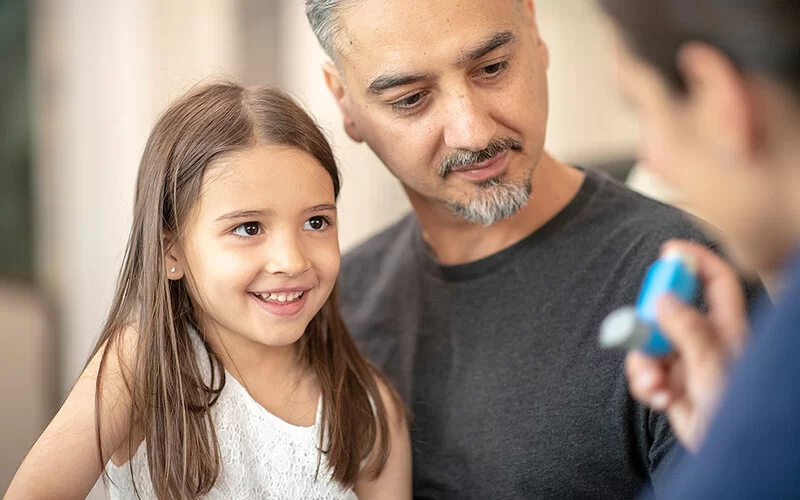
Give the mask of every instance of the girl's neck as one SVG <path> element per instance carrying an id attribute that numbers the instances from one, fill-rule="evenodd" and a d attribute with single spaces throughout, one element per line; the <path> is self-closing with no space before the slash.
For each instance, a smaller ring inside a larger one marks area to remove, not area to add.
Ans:
<path id="1" fill-rule="evenodd" d="M 266 407 L 300 398 L 304 400 L 310 397 L 318 398 L 313 370 L 299 355 L 297 343 L 285 346 L 268 346 L 237 335 L 224 335 L 215 328 L 203 328 L 206 340 L 226 371 L 248 390 L 252 397 Z"/>

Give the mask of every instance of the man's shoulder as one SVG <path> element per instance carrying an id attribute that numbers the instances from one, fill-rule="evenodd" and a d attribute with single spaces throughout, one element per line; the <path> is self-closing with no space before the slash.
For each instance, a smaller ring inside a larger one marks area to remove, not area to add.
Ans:
<path id="1" fill-rule="evenodd" d="M 662 244 L 674 238 L 693 241 L 713 250 L 727 260 L 721 241 L 711 225 L 680 209 L 663 203 L 631 190 L 621 183 L 601 174 L 594 174 L 602 179 L 592 203 L 593 207 L 584 218 L 582 229 L 592 241 L 595 249 L 603 256 L 605 265 L 639 275 L 647 268 L 658 255 Z M 766 295 L 763 285 L 759 280 L 749 280 L 741 277 L 748 305 L 748 310 L 752 312 Z M 705 308 L 704 302 L 700 300 L 697 307 Z M 632 282 L 638 290 L 638 280 Z"/>
<path id="2" fill-rule="evenodd" d="M 357 263 L 386 259 L 388 254 L 401 248 L 408 250 L 412 243 L 415 233 L 419 227 L 414 213 L 408 213 L 385 229 L 372 236 L 344 254 L 342 258 L 343 267 L 351 266 Z"/>
<path id="3" fill-rule="evenodd" d="M 375 283 L 377 274 L 392 272 L 412 256 L 415 239 L 419 230 L 417 219 L 413 213 L 409 213 L 393 224 L 365 241 L 346 253 L 342 258 L 342 266 L 340 274 L 340 283 L 345 293 L 351 288 L 355 287 L 362 288 L 371 282 Z"/>
<path id="4" fill-rule="evenodd" d="M 680 209 L 645 196 L 632 190 L 623 184 L 603 174 L 592 173 L 600 180 L 600 186 L 592 202 L 593 208 L 589 215 L 595 227 L 607 232 L 610 238 L 619 242 L 647 239 L 652 242 L 661 242 L 676 238 L 692 240 L 716 249 L 717 243 L 703 228 L 700 220 Z"/>

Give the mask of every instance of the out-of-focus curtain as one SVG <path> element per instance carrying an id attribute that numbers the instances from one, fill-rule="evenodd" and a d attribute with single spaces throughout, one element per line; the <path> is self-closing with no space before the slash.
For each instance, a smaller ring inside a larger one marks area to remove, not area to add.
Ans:
<path id="1" fill-rule="evenodd" d="M 24 0 L 0 0 L 0 105 L 0 279 L 30 281 L 33 276 L 33 234 L 30 119 L 28 48 L 28 3 Z"/>

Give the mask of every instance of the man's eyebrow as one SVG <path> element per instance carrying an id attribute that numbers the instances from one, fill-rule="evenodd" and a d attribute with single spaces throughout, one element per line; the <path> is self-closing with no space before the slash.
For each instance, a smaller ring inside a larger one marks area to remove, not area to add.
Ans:
<path id="1" fill-rule="evenodd" d="M 493 34 L 466 51 L 459 59 L 459 64 L 464 64 L 482 57 L 500 48 L 514 43 L 517 39 L 515 34 L 511 31 L 507 30 Z M 377 77 L 370 83 L 367 89 L 368 93 L 375 95 L 379 95 L 393 88 L 420 82 L 433 77 L 429 74 L 424 73 L 396 74 L 388 73 Z"/>
<path id="2" fill-rule="evenodd" d="M 379 95 L 395 87 L 412 84 L 430 78 L 430 75 L 421 73 L 414 74 L 384 74 L 374 79 L 368 86 L 368 93 L 375 95 Z"/>
<path id="3" fill-rule="evenodd" d="M 517 39 L 515 34 L 511 31 L 504 31 L 493 34 L 466 51 L 459 59 L 459 64 L 464 64 L 478 59 L 500 48 L 514 43 Z"/>

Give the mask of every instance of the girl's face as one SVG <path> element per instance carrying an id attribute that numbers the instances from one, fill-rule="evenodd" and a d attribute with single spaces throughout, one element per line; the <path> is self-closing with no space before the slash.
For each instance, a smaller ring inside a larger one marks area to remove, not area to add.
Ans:
<path id="1" fill-rule="evenodd" d="M 299 150 L 282 146 L 259 145 L 218 159 L 205 173 L 198 201 L 188 219 L 181 248 L 176 251 L 178 268 L 172 277 L 187 276 L 192 297 L 201 312 L 200 320 L 207 336 L 221 340 L 226 349 L 291 347 L 304 333 L 307 326 L 329 297 L 338 274 L 340 263 L 333 182 L 327 171 L 311 156 Z"/>

